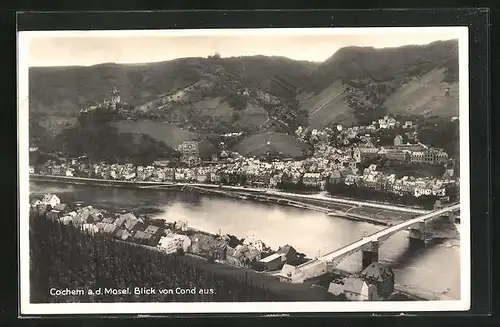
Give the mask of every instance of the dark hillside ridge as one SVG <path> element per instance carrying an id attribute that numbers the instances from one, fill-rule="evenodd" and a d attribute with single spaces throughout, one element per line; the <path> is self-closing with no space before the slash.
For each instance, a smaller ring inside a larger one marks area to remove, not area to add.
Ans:
<path id="1" fill-rule="evenodd" d="M 175 138 L 180 140 L 194 133 L 200 136 L 238 132 L 242 132 L 249 137 L 270 133 L 292 135 L 299 126 L 318 128 L 340 123 L 345 125 L 366 124 L 388 114 L 403 116 L 437 116 L 446 118 L 458 115 L 458 40 L 437 41 L 427 45 L 414 45 L 395 48 L 347 47 L 339 50 L 323 63 L 297 61 L 283 57 L 263 55 L 223 58 L 216 55 L 205 58 L 181 58 L 169 61 L 143 64 L 124 64 L 106 63 L 88 67 L 30 67 L 30 113 L 42 127 L 54 136 L 75 125 L 79 110 L 109 99 L 111 90 L 115 87 L 119 89 L 122 103 L 127 102 L 132 109 L 121 113 L 127 124 L 117 122 L 121 133 L 144 131 L 145 120 L 149 124 L 169 123 L 168 131 L 176 131 Z M 291 143 L 283 144 L 282 149 L 290 149 L 290 153 L 300 153 L 301 149 Z M 159 140 L 166 139 L 161 135 L 149 135 Z"/>
<path id="2" fill-rule="evenodd" d="M 370 79 L 375 82 L 384 82 L 407 78 L 422 74 L 436 68 L 443 68 L 447 69 L 446 79 L 450 82 L 458 82 L 458 40 L 449 40 L 447 41 L 439 41 L 426 45 L 413 45 L 401 47 L 376 49 L 372 47 L 346 47 L 339 50 L 331 57 L 321 64 L 314 73 L 312 88 L 315 92 L 320 92 L 337 79 L 346 80 Z"/>

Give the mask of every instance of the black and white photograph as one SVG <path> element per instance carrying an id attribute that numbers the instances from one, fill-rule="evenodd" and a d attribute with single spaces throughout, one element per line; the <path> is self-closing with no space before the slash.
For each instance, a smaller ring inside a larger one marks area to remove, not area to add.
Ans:
<path id="1" fill-rule="evenodd" d="M 18 115 L 20 274 L 20 310 L 24 314 L 220 313 L 464 311 L 470 308 L 470 248 L 468 27 L 427 27 L 153 30 L 28 31 L 18 32 Z"/>

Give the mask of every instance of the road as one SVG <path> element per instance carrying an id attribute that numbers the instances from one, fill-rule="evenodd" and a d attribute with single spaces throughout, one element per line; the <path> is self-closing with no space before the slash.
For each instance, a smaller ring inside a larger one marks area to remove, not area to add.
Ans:
<path id="1" fill-rule="evenodd" d="M 109 182 L 118 185 L 127 185 L 136 186 L 139 188 L 159 188 L 181 186 L 191 186 L 212 189 L 229 190 L 267 194 L 288 198 L 301 199 L 308 199 L 323 202 L 328 204 L 343 205 L 349 205 L 348 209 L 353 206 L 386 210 L 397 212 L 413 214 L 425 214 L 430 212 L 430 211 L 400 206 L 374 202 L 357 200 L 326 196 L 318 194 L 303 194 L 287 192 L 266 188 L 260 188 L 237 186 L 231 186 L 227 185 L 221 186 L 215 184 L 197 183 L 154 182 L 144 181 L 137 182 L 133 181 L 109 180 L 81 177 L 52 176 L 46 175 L 37 175 L 33 174 L 29 177 L 35 179 L 41 178 L 43 180 L 53 179 L 54 181 L 69 182 L 83 182 L 87 181 L 91 182 L 104 183 Z"/>

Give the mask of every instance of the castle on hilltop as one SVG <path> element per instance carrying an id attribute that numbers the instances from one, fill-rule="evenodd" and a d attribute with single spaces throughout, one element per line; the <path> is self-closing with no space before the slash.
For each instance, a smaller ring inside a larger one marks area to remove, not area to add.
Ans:
<path id="1" fill-rule="evenodd" d="M 97 105 L 88 106 L 81 109 L 80 108 L 80 113 L 86 113 L 91 112 L 95 110 L 100 107 L 102 108 L 106 108 L 117 109 L 117 108 L 121 103 L 120 92 L 115 86 L 111 92 L 111 99 L 109 100 L 105 100 L 99 104 Z"/>

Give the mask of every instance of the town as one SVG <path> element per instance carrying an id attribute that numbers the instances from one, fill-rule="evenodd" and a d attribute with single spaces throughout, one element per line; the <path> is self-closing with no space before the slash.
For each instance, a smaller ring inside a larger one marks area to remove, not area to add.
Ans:
<path id="1" fill-rule="evenodd" d="M 120 242 L 127 242 L 169 255 L 189 255 L 236 268 L 247 268 L 262 273 L 274 276 L 281 282 L 293 282 L 290 277 L 295 267 L 310 260 L 287 243 L 274 252 L 261 240 L 252 235 L 240 240 L 235 236 L 222 233 L 212 234 L 189 227 L 187 221 L 168 222 L 160 219 L 152 219 L 146 216 L 136 216 L 133 212 L 113 213 L 87 205 L 62 203 L 59 197 L 54 194 L 46 194 L 39 199 L 34 199 L 30 205 L 30 214 L 42 219 L 75 227 L 90 235 L 101 234 Z M 394 272 L 389 268 L 377 262 L 373 262 L 357 274 L 340 273 L 326 275 L 327 279 L 315 283 L 323 283 L 325 291 L 335 296 L 344 296 L 347 301 L 383 300 L 401 294 L 394 291 Z"/>
<path id="2" fill-rule="evenodd" d="M 385 117 L 370 125 L 345 128 L 338 124 L 335 146 L 330 144 L 332 129 L 318 130 L 314 129 L 306 134 L 302 128 L 297 129 L 297 137 L 313 144 L 313 151 L 310 156 L 302 160 L 294 160 L 287 158 L 244 157 L 236 152 L 222 150 L 209 160 L 202 161 L 199 154 L 199 141 L 185 141 L 178 148 L 180 155 L 180 163 L 169 160 L 157 160 L 146 166 L 135 166 L 130 163 L 114 163 L 94 162 L 84 156 L 78 158 L 49 160 L 42 164 L 30 166 L 30 174 L 81 177 L 127 181 L 178 182 L 189 182 L 298 190 L 321 191 L 334 189 L 339 185 L 391 193 L 395 195 L 415 197 L 428 196 L 444 197 L 450 187 L 458 189 L 459 179 L 455 170 L 455 163 L 444 150 L 431 147 L 418 142 L 403 142 L 403 135 L 395 135 L 392 145 L 376 146 L 373 137 L 367 131 L 395 128 L 400 125 L 394 118 Z M 414 137 L 416 126 L 407 120 L 402 127 L 407 132 L 405 138 Z M 436 172 L 414 177 L 413 173 L 417 170 Z M 39 149 L 34 146 L 29 150 L 36 153 Z M 383 167 L 379 167 L 376 163 L 382 163 Z"/>

